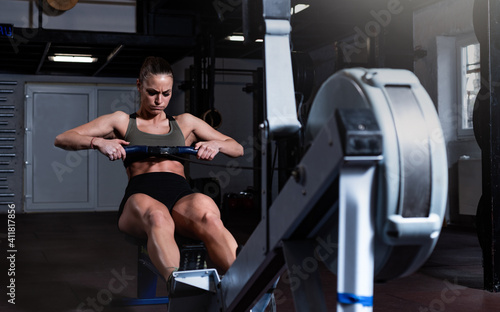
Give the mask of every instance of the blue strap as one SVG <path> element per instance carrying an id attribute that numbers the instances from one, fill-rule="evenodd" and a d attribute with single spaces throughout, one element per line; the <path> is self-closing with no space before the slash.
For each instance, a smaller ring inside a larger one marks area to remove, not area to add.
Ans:
<path id="1" fill-rule="evenodd" d="M 137 145 L 139 146 L 124 146 L 125 152 L 128 154 L 132 154 L 147 153 L 147 146 L 141 145 Z"/>
<path id="2" fill-rule="evenodd" d="M 196 155 L 198 151 L 192 147 L 186 146 L 188 147 L 178 146 L 177 145 L 178 153 L 181 154 L 189 154 Z"/>
<path id="3" fill-rule="evenodd" d="M 354 294 L 346 293 L 338 293 L 337 296 L 337 300 L 339 303 L 346 304 L 361 304 L 364 306 L 373 306 L 373 296 L 368 297 L 366 296 L 358 296 Z"/>

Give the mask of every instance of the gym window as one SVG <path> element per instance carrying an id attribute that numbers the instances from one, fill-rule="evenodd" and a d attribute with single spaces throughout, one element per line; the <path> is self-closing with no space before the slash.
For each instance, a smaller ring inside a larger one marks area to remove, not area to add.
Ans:
<path id="1" fill-rule="evenodd" d="M 456 42 L 458 67 L 457 69 L 458 77 L 458 84 L 457 88 L 458 92 L 457 101 L 459 106 L 458 109 L 458 136 L 473 136 L 473 109 L 476 96 L 481 86 L 480 65 L 480 46 L 474 34 L 470 34 L 457 38 Z"/>

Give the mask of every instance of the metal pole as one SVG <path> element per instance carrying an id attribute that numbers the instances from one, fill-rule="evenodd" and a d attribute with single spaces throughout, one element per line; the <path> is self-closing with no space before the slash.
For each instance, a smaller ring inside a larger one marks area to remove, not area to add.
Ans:
<path id="1" fill-rule="evenodd" d="M 500 49 L 497 44 L 500 44 L 500 3 L 496 0 L 489 0 L 488 10 L 489 58 L 489 79 L 490 101 L 490 143 L 489 150 L 490 156 L 489 160 L 490 164 L 491 195 L 492 227 L 492 257 L 491 257 L 493 272 L 488 290 L 489 289 L 495 292 L 500 292 L 500 257 L 496 257 L 496 250 L 500 250 L 500 106 Z"/>
<path id="2" fill-rule="evenodd" d="M 484 288 L 489 291 L 500 292 L 500 258 L 496 256 L 495 250 L 499 250 L 500 244 L 500 110 L 498 106 L 500 102 L 500 49 L 498 48 L 500 32 L 500 27 L 498 23 L 500 19 L 500 2 L 491 0 L 476 0 L 474 6 L 474 25 L 476 36 L 481 46 L 481 89 L 477 96 L 474 109 L 474 132 L 482 153 L 482 196 L 478 206 L 476 220 L 479 241 L 483 252 Z"/>

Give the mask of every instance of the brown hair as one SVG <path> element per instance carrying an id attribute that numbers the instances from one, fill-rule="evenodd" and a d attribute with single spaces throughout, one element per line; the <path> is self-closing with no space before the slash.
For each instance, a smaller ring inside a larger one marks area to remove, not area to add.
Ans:
<path id="1" fill-rule="evenodd" d="M 140 83 L 141 83 L 152 75 L 156 75 L 163 74 L 169 76 L 173 78 L 173 72 L 171 67 L 169 63 L 164 59 L 160 57 L 150 56 L 145 59 L 140 70 L 139 79 Z"/>

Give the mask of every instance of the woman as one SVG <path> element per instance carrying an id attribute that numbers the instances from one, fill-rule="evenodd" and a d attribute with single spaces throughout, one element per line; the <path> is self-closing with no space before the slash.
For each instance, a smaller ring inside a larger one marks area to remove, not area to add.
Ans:
<path id="1" fill-rule="evenodd" d="M 55 145 L 66 150 L 97 149 L 111 160 L 124 159 L 129 180 L 125 195 L 120 206 L 119 229 L 127 234 L 148 239 L 147 248 L 152 261 L 166 280 L 178 269 L 180 258 L 179 250 L 174 239 L 174 231 L 182 235 L 204 241 L 210 259 L 224 273 L 235 260 L 237 244 L 234 238 L 222 224 L 218 207 L 209 196 L 192 192 L 185 178 L 183 164 L 179 161 L 162 158 L 150 158 L 128 163 L 123 145 L 188 146 L 194 144 L 198 159 L 211 160 L 220 152 L 232 157 L 243 156 L 243 147 L 233 139 L 215 130 L 202 120 L 186 113 L 175 117 L 168 117 L 164 111 L 167 107 L 172 94 L 173 74 L 169 64 L 162 58 L 148 57 L 143 64 L 137 82 L 137 86 L 140 96 L 140 108 L 135 114 L 129 115 L 120 111 L 100 117 L 88 123 L 67 131 L 57 136 Z"/>

